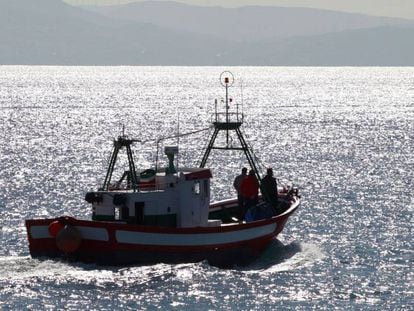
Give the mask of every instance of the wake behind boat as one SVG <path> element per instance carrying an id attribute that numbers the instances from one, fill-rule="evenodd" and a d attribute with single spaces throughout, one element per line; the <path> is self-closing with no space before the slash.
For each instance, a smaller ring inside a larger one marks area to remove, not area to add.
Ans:
<path id="1" fill-rule="evenodd" d="M 175 159 L 179 151 L 177 146 L 165 147 L 164 152 L 168 159 L 168 166 L 162 169 L 158 167 L 158 144 L 155 168 L 137 171 L 131 147 L 140 140 L 128 138 L 124 133 L 114 141 L 114 148 L 104 181 L 100 189 L 86 194 L 85 198 L 92 208 L 92 220 L 83 220 L 65 216 L 52 219 L 30 219 L 25 222 L 28 235 L 30 253 L 32 257 L 60 257 L 78 261 L 112 265 L 167 262 L 178 263 L 208 260 L 212 265 L 224 266 L 249 263 L 260 255 L 272 239 L 282 231 L 288 219 L 301 203 L 298 188 L 277 188 L 277 204 L 272 204 L 261 199 L 251 206 L 244 217 L 240 217 L 240 202 L 236 198 L 210 203 L 210 181 L 212 177 L 211 169 L 205 167 L 212 150 L 239 150 L 244 152 L 252 172 L 259 184 L 264 198 L 272 194 L 264 187 L 253 155 L 242 133 L 243 115 L 236 105 L 236 111 L 231 111 L 228 91 L 233 82 L 233 76 L 228 72 L 224 72 L 221 77 L 221 81 L 226 90 L 225 105 L 225 112 L 218 111 L 217 102 L 212 125 L 214 130 L 199 166 L 194 168 L 178 168 Z M 113 182 L 114 173 L 119 153 L 126 150 L 128 166 L 117 180 Z M 219 135 L 224 135 L 225 145 L 217 146 L 216 140 Z M 229 144 L 229 137 L 233 134 L 238 140 L 240 145 Z"/>

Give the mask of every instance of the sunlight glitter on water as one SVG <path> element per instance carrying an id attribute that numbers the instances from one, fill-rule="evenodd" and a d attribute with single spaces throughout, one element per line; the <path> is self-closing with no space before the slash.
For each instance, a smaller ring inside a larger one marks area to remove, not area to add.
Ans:
<path id="1" fill-rule="evenodd" d="M 186 132 L 206 127 L 214 108 L 214 98 L 223 98 L 223 91 L 218 84 L 218 76 L 224 68 L 136 67 L 6 67 L 0 69 L 0 128 L 4 134 L 0 139 L 0 233 L 0 302 L 2 310 L 55 308 L 109 310 L 114 308 L 137 309 L 241 310 L 316 309 L 336 310 L 351 309 L 378 310 L 408 309 L 414 303 L 413 246 L 412 235 L 414 206 L 412 197 L 414 129 L 414 68 L 319 68 L 235 67 L 231 69 L 238 80 L 243 79 L 243 86 L 246 137 L 261 160 L 260 169 L 271 165 L 282 183 L 290 181 L 302 188 L 303 205 L 287 224 L 279 241 L 272 244 L 259 260 L 248 267 L 221 270 L 204 263 L 116 268 L 29 259 L 23 219 L 38 217 L 55 217 L 64 214 L 89 219 L 91 212 L 83 200 L 85 192 L 101 186 L 113 138 L 120 134 L 124 123 L 128 135 L 147 141 L 139 158 L 139 168 L 147 168 L 155 162 L 155 139 L 176 132 L 180 119 L 180 132 Z M 221 199 L 233 195 L 232 180 L 245 161 L 238 153 L 212 154 L 214 199 Z M 180 139 L 180 163 L 184 166 L 197 165 L 207 138 L 199 136 Z M 240 102 L 240 83 L 230 90 L 235 102 Z"/>

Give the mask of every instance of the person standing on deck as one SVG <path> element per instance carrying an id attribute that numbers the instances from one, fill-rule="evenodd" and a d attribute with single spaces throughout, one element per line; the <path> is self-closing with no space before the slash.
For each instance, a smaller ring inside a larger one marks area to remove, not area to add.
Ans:
<path id="1" fill-rule="evenodd" d="M 247 176 L 247 168 L 243 166 L 241 174 L 237 176 L 234 180 L 233 186 L 237 192 L 238 205 L 239 209 L 239 215 L 243 214 L 242 211 L 244 210 L 245 204 L 246 203 L 242 195 L 241 194 L 240 189 L 242 182 Z"/>
<path id="2" fill-rule="evenodd" d="M 276 207 L 278 203 L 278 199 L 277 184 L 276 179 L 277 178 L 273 177 L 273 172 L 272 168 L 268 168 L 267 170 L 267 174 L 262 180 L 262 192 L 264 200 L 268 203 L 273 207 Z"/>
<path id="3" fill-rule="evenodd" d="M 259 185 L 257 179 L 253 170 L 250 170 L 248 176 L 244 179 L 243 180 L 240 187 L 240 191 L 242 196 L 246 202 L 245 207 L 242 212 L 241 219 L 238 220 L 243 220 L 245 216 L 246 211 L 251 207 L 257 204 L 258 202 L 258 193 Z"/>

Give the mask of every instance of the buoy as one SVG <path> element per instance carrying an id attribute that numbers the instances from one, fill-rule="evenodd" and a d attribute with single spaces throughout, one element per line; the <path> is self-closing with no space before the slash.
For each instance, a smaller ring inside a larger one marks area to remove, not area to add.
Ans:
<path id="1" fill-rule="evenodd" d="M 64 227 L 64 226 L 61 222 L 56 220 L 49 224 L 48 229 L 49 234 L 53 237 L 56 237 L 60 230 L 61 231 Z"/>
<path id="2" fill-rule="evenodd" d="M 82 238 L 80 233 L 79 230 L 74 227 L 70 225 L 65 225 L 63 229 L 59 231 L 59 232 L 56 237 L 56 244 L 59 250 L 66 253 L 71 253 L 77 250 L 82 242 Z"/>

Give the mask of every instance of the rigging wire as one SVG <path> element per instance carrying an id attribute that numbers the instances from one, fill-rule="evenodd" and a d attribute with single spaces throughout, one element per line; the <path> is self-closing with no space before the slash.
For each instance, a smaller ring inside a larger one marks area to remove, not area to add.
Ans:
<path id="1" fill-rule="evenodd" d="M 201 149 L 200 153 L 200 157 L 198 158 L 201 158 L 205 150 L 206 150 L 209 143 L 209 139 L 208 141 L 207 139 L 203 149 Z M 207 134 L 207 137 L 211 137 L 211 132 L 213 128 L 213 126 L 211 126 L 210 125 L 209 130 Z"/>
<path id="2" fill-rule="evenodd" d="M 211 126 L 209 127 L 198 130 L 181 134 L 168 136 L 159 138 L 157 141 L 156 154 L 156 161 L 155 171 L 159 170 L 158 169 L 158 161 L 159 147 L 159 143 L 164 140 L 169 139 L 178 138 L 195 134 L 208 130 L 209 130 L 213 127 Z"/>

